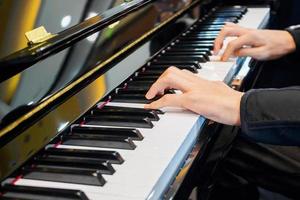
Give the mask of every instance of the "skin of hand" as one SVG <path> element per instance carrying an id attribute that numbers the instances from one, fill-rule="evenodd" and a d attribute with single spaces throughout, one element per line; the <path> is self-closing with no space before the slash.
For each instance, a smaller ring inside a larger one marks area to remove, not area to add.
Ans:
<path id="1" fill-rule="evenodd" d="M 240 125 L 240 103 L 243 93 L 233 90 L 224 83 L 220 81 L 211 81 L 198 77 L 191 72 L 186 70 L 181 70 L 175 67 L 169 67 L 150 88 L 146 95 L 146 99 L 152 99 L 157 95 L 164 95 L 159 99 L 145 106 L 146 109 L 158 109 L 164 107 L 179 107 L 190 110 L 207 118 L 224 124 L 233 125 Z M 176 89 L 181 91 L 183 93 L 177 94 L 164 94 L 164 91 L 170 89 Z"/>
<path id="2" fill-rule="evenodd" d="M 249 56 L 255 59 L 260 60 L 270 60 L 279 58 L 296 50 L 295 42 L 293 38 L 290 33 L 286 31 L 276 30 L 260 30 L 245 28 L 237 25 L 233 23 L 226 23 L 215 40 L 214 43 L 214 53 L 218 54 L 223 45 L 223 42 L 226 37 L 237 37 L 237 38 L 229 42 L 222 56 L 221 57 L 221 61 L 226 61 L 232 56 L 238 56 L 242 57 L 245 56 Z"/>

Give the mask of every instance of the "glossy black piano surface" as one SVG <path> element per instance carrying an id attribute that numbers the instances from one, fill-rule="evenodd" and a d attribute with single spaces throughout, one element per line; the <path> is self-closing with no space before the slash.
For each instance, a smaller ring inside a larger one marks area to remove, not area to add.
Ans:
<path id="1" fill-rule="evenodd" d="M 148 103 L 144 96 L 149 87 L 170 64 L 197 73 L 203 63 L 208 62 L 214 39 L 226 21 L 237 22 L 247 11 L 247 7 L 218 6 L 214 3 L 206 5 L 207 1 L 195 0 L 169 0 L 147 1 L 139 0 L 126 2 L 118 1 L 72 0 L 66 2 L 47 0 L 36 3 L 25 1 L 5 1 L 0 3 L 0 9 L 16 15 L 13 24 L 10 17 L 3 21 L 8 30 L 18 27 L 13 33 L 7 32 L 0 33 L 0 73 L 4 73 L 7 66 L 17 69 L 14 76 L 1 79 L 0 87 L 0 158 L 2 162 L 0 166 L 0 178 L 2 182 L 1 197 L 6 198 L 22 196 L 26 199 L 53 198 L 53 192 L 61 199 L 89 199 L 84 192 L 74 189 L 59 189 L 23 186 L 16 187 L 15 183 L 21 179 L 41 180 L 101 187 L 105 188 L 108 176 L 113 176 L 126 160 L 121 152 L 134 151 L 140 147 L 135 145 L 146 137 L 142 130 L 150 130 L 158 124 L 165 113 L 160 110 L 146 110 L 142 108 L 131 108 L 107 104 L 108 102 L 117 103 Z M 159 198 L 179 198 L 188 196 L 175 193 L 179 191 L 183 192 L 192 186 L 181 189 L 181 185 L 192 182 L 184 179 L 196 158 L 202 161 L 207 155 L 216 135 L 215 128 L 204 128 L 200 137 L 194 141 L 184 157 L 189 159 L 179 162 L 179 167 L 172 180 L 166 182 L 170 185 L 160 188 Z M 58 35 L 44 42 L 28 46 L 21 34 L 40 25 L 44 25 L 48 31 Z M 100 25 L 91 31 L 81 31 L 95 24 Z M 98 147 L 98 151 L 75 147 Z M 56 148 L 61 145 L 70 145 L 74 148 Z M 30 17 L 25 18 L 28 14 L 27 7 L 31 8 Z M 65 43 L 59 43 L 67 38 L 74 38 Z M 22 26 L 18 25 L 22 19 L 25 21 Z M 175 93 L 172 89 L 166 93 Z M 198 129 L 196 136 L 201 134 Z M 179 170 L 182 166 L 186 170 Z"/>

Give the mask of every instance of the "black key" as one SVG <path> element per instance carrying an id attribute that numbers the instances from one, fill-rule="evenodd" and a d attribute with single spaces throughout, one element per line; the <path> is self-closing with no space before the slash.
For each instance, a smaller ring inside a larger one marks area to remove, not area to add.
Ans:
<path id="1" fill-rule="evenodd" d="M 186 61 L 201 62 L 199 63 L 203 62 L 207 62 L 206 56 L 205 58 L 204 56 L 200 54 L 201 55 L 182 55 L 184 56 L 178 55 L 165 55 L 161 57 L 158 57 L 153 60 L 156 62 L 167 61 L 171 62 L 175 61 L 179 61 L 184 62 Z M 191 45 L 193 45 L 192 43 Z"/>
<path id="2" fill-rule="evenodd" d="M 168 52 L 164 54 L 164 55 L 168 57 L 171 56 L 178 56 L 185 57 L 185 56 L 187 57 L 192 56 L 199 57 L 203 57 L 203 60 L 205 60 L 205 62 L 210 60 L 209 55 L 207 52 L 190 52 L 179 51 L 175 52 Z M 186 69 L 195 73 L 198 72 L 193 70 L 194 69 L 196 69 L 193 65 L 193 69 L 191 69 L 189 68 L 191 67 L 185 68 L 182 69 Z M 180 68 L 179 66 L 178 68 Z"/>
<path id="3" fill-rule="evenodd" d="M 199 28 L 200 29 L 204 28 L 204 29 L 208 28 L 209 30 L 209 28 L 216 29 L 222 29 L 223 27 L 223 25 L 198 25 L 198 26 L 193 29 L 195 29 Z"/>
<path id="4" fill-rule="evenodd" d="M 152 85 L 153 83 L 153 81 L 149 80 L 134 80 L 127 82 L 127 84 L 128 86 L 133 85 L 139 86 Z M 150 74 L 159 76 L 162 73 L 155 72 L 151 72 L 147 70 L 148 71 L 145 71 L 141 72 L 141 75 Z"/>
<path id="5" fill-rule="evenodd" d="M 159 75 L 156 75 L 153 74 L 149 75 L 140 75 L 133 78 L 133 80 L 141 80 L 139 81 L 143 80 L 146 80 L 153 81 L 153 82 L 157 80 L 159 77 Z"/>
<path id="6" fill-rule="evenodd" d="M 214 42 L 214 40 L 199 40 L 201 41 L 197 40 L 184 40 L 176 42 L 179 44 L 213 44 Z"/>
<path id="7" fill-rule="evenodd" d="M 244 15 L 240 12 L 219 12 L 212 15 L 215 17 L 223 17 L 226 18 L 224 17 L 232 18 L 230 17 L 235 17 L 239 19 Z"/>
<path id="8" fill-rule="evenodd" d="M 64 156 L 60 155 L 52 156 L 46 154 L 42 154 L 40 155 L 35 157 L 33 163 L 34 165 L 43 166 L 45 165 L 49 167 L 65 169 L 69 169 L 90 170 L 98 170 L 100 173 L 105 174 L 113 174 L 115 171 L 111 165 L 108 161 L 99 161 L 93 160 L 83 159 L 79 157 L 72 157 Z"/>
<path id="9" fill-rule="evenodd" d="M 88 150 L 69 148 L 54 148 L 50 147 L 43 151 L 43 154 L 47 154 L 49 157 L 62 156 L 74 157 L 79 158 L 83 160 L 87 159 L 89 160 L 100 161 L 108 161 L 113 164 L 121 164 L 125 161 L 123 159 L 118 152 L 114 151 L 98 150 Z M 77 129 L 77 126 L 72 128 L 72 132 L 76 127 Z M 104 129 L 110 129 L 108 128 L 103 128 Z M 95 128 L 96 130 L 96 127 L 92 127 Z M 99 129 L 103 129 L 101 128 L 99 128 Z M 139 135 L 138 132 L 137 135 Z"/>
<path id="10" fill-rule="evenodd" d="M 106 116 L 88 115 L 84 117 L 84 120 L 85 124 L 90 125 L 112 126 L 130 127 L 143 128 L 151 128 L 154 126 L 153 125 L 150 119 L 140 117 L 117 114 L 116 115 L 113 114 Z M 121 95 L 116 95 L 119 96 Z"/>
<path id="11" fill-rule="evenodd" d="M 222 28 L 222 27 L 208 26 L 200 26 L 196 28 L 193 30 L 200 31 L 216 31 L 216 32 L 221 30 Z"/>
<path id="12" fill-rule="evenodd" d="M 115 137 L 130 138 L 133 140 L 139 140 L 139 141 L 143 140 L 143 137 L 139 130 L 135 129 L 127 128 L 115 128 L 97 127 L 78 126 L 74 126 L 71 131 L 72 133 L 87 134 L 101 135 Z M 153 113 L 156 111 L 152 110 Z"/>
<path id="13" fill-rule="evenodd" d="M 117 88 L 116 92 L 116 96 L 119 94 L 127 94 L 125 95 L 130 94 L 142 94 L 144 95 L 149 91 L 145 89 L 141 89 L 137 88 L 139 89 L 124 88 Z M 137 76 L 136 78 L 138 78 Z M 143 76 L 142 78 L 144 78 Z"/>
<path id="14" fill-rule="evenodd" d="M 155 76 L 157 77 L 156 79 L 165 71 L 157 69 L 146 68 L 146 70 L 141 72 L 140 71 L 140 75 L 146 75 L 144 74 L 149 75 Z M 134 83 L 138 82 L 142 82 L 143 83 L 144 81 L 145 85 L 147 83 L 153 84 L 154 82 L 153 80 L 147 79 L 141 80 L 143 79 L 133 79 L 132 83 L 133 82 Z"/>
<path id="15" fill-rule="evenodd" d="M 105 183 L 105 181 L 101 174 L 98 170 L 81 170 L 73 168 L 62 168 L 50 166 L 36 165 L 38 166 L 26 166 L 22 168 L 24 175 L 23 177 L 27 179 L 41 180 L 48 181 L 63 182 L 68 183 L 81 184 L 88 185 L 103 186 Z"/>
<path id="16" fill-rule="evenodd" d="M 192 38 L 207 37 L 211 37 L 215 38 L 219 35 L 219 31 L 215 32 L 204 32 L 192 31 L 194 32 L 189 32 L 191 33 L 184 35 L 186 36 L 182 36 L 182 37 L 187 38 Z"/>
<path id="17" fill-rule="evenodd" d="M 220 31 L 200 31 L 194 30 L 191 30 L 187 31 L 188 32 L 182 34 L 181 36 L 185 37 L 194 35 L 201 36 L 214 36 L 218 35 Z"/>
<path id="18" fill-rule="evenodd" d="M 134 90 L 138 89 L 143 90 L 149 90 L 149 89 L 151 85 L 142 85 L 136 84 L 138 85 L 132 84 L 128 85 L 123 89 L 129 89 Z M 114 96 L 114 97 L 113 101 L 119 98 L 119 95 L 118 95 Z M 149 74 L 149 76 L 151 76 L 154 74 Z M 144 74 L 145 76 L 148 74 Z"/>
<path id="19" fill-rule="evenodd" d="M 88 198 L 82 191 L 78 190 L 64 189 L 52 188 L 42 187 L 26 186 L 12 185 L 6 184 L 1 187 L 1 194 L 0 198 L 2 199 L 27 200 L 37 200 L 46 199 L 67 200 L 88 200 Z"/>
<path id="20" fill-rule="evenodd" d="M 161 65 L 159 64 L 172 66 L 183 65 L 192 65 L 196 67 L 197 68 L 201 68 L 200 62 L 198 61 L 185 61 L 175 60 L 171 61 L 167 60 L 161 60 L 157 61 L 154 61 L 153 64 L 156 63 L 154 64 Z"/>
<path id="21" fill-rule="evenodd" d="M 177 48 L 179 47 L 173 47 L 166 52 L 193 52 L 206 53 L 207 55 L 211 55 L 211 52 L 209 48 L 197 48 L 183 47 Z"/>
<path id="22" fill-rule="evenodd" d="M 123 88 L 119 88 L 117 91 L 116 96 L 120 95 L 118 94 L 125 95 L 138 94 L 145 95 L 148 91 L 149 90 L 139 89 Z M 168 94 L 175 94 L 175 91 L 171 89 L 169 90 L 167 90 L 163 93 Z M 163 114 L 165 113 L 160 110 L 155 110 L 151 109 L 151 111 L 155 111 L 155 113 L 159 114 Z"/>
<path id="23" fill-rule="evenodd" d="M 197 68 L 195 66 L 191 65 L 176 65 L 175 67 L 179 68 L 180 69 L 185 69 L 190 71 L 194 73 L 197 73 Z M 169 68 L 171 66 L 169 65 L 165 65 L 153 64 L 148 67 L 151 69 L 161 69 L 165 70 Z M 188 53 L 185 52 L 168 52 L 167 55 L 184 55 Z M 195 52 L 190 52 L 193 53 Z"/>
<path id="24" fill-rule="evenodd" d="M 214 45 L 212 44 L 205 44 L 207 43 L 198 44 L 200 43 L 196 44 L 187 44 L 181 43 L 183 44 L 179 43 L 181 44 L 176 44 L 175 47 L 180 47 L 178 48 L 182 47 L 195 48 L 207 48 L 211 50 L 212 49 Z"/>
<path id="25" fill-rule="evenodd" d="M 120 94 L 116 96 L 115 96 L 112 101 L 115 102 L 133 103 L 144 103 L 142 104 L 151 103 L 153 101 L 157 100 L 159 98 L 154 98 L 150 100 L 145 98 L 145 95 L 143 94 Z M 147 91 L 149 89 L 148 87 Z"/>
<path id="26" fill-rule="evenodd" d="M 201 25 L 223 25 L 224 27 L 225 23 L 226 22 L 209 22 L 206 21 L 198 23 Z"/>
<path id="27" fill-rule="evenodd" d="M 238 19 L 236 18 L 227 18 L 215 17 L 217 18 L 212 18 L 206 21 L 210 23 L 213 22 L 228 22 L 237 23 L 238 21 Z"/>
<path id="28" fill-rule="evenodd" d="M 126 115 L 144 118 L 148 118 L 153 121 L 158 121 L 159 119 L 159 117 L 156 112 L 152 110 L 148 110 L 140 108 L 121 107 L 115 106 L 104 106 L 103 108 L 99 109 L 94 109 L 90 112 L 94 115 L 100 116 L 101 115 L 107 115 L 114 114 L 118 115 L 118 114 L 122 115 Z"/>
<path id="29" fill-rule="evenodd" d="M 186 36 L 186 37 L 183 36 L 181 37 L 177 40 L 175 41 L 179 42 L 194 41 L 214 41 L 216 37 L 214 36 L 208 35 L 210 36 L 203 36 L 199 35 L 201 36 L 196 37 L 198 36 L 194 37 L 190 37 Z"/>
<path id="30" fill-rule="evenodd" d="M 147 80 L 150 82 L 147 82 L 144 80 L 137 79 L 137 81 L 132 81 L 128 82 L 127 87 L 126 85 L 126 90 L 127 88 L 130 89 L 140 89 L 147 90 L 151 87 L 152 83 L 152 81 L 151 80 Z M 143 75 L 151 75 L 151 76 L 155 75 L 159 77 L 160 75 L 159 73 L 145 72 L 143 72 Z M 115 97 L 119 96 L 117 95 L 115 96 L 113 97 Z"/>
<path id="31" fill-rule="evenodd" d="M 239 12 L 246 13 L 247 11 L 247 7 L 245 6 L 225 6 L 220 8 L 219 7 L 218 12 Z"/>
<path id="32" fill-rule="evenodd" d="M 131 139 L 132 138 L 121 137 L 117 138 L 115 137 L 94 135 L 93 134 L 87 135 L 89 134 L 81 134 L 76 133 L 69 135 L 67 134 L 61 137 L 64 145 L 86 146 L 92 147 L 107 148 L 125 149 L 129 150 L 133 150 L 137 147 L 136 146 Z"/>

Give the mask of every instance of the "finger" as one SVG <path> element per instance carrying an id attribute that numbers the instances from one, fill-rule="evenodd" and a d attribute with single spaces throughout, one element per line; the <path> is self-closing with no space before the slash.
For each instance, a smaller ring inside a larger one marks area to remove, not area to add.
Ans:
<path id="1" fill-rule="evenodd" d="M 165 107 L 182 107 L 183 100 L 182 96 L 184 95 L 180 94 L 166 94 L 159 99 L 149 104 L 146 104 L 144 107 L 144 108 L 149 109 L 157 109 Z"/>
<path id="2" fill-rule="evenodd" d="M 227 26 L 222 29 L 217 37 L 214 42 L 214 50 L 213 50 L 216 55 L 222 47 L 223 45 L 224 39 L 229 36 L 240 36 L 248 32 L 248 30 L 244 28 L 239 27 L 229 27 Z"/>
<path id="3" fill-rule="evenodd" d="M 248 35 L 244 35 L 240 37 L 228 43 L 228 44 L 224 52 L 224 53 L 221 58 L 221 61 L 227 61 L 230 57 L 230 56 L 234 55 L 234 53 L 242 48 L 246 45 L 252 46 L 251 45 L 252 41 L 250 36 Z"/>
<path id="4" fill-rule="evenodd" d="M 267 55 L 265 50 L 264 47 L 257 47 L 253 48 L 249 47 L 251 48 L 243 48 L 236 51 L 235 54 L 236 56 L 245 57 L 247 56 L 260 60 L 262 60 L 269 56 Z"/>
<path id="5" fill-rule="evenodd" d="M 175 88 L 173 89 L 178 89 L 184 92 L 185 90 L 186 92 L 187 87 L 191 81 L 189 77 L 188 79 L 186 73 L 183 72 L 177 68 L 173 67 L 170 67 L 159 77 L 157 81 L 154 82 L 145 96 L 147 99 L 151 99 L 155 97 L 158 94 L 163 94 L 166 89 Z"/>

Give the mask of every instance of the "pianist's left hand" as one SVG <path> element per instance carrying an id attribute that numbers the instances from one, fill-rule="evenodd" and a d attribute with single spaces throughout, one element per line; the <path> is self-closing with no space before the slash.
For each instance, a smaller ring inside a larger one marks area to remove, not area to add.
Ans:
<path id="1" fill-rule="evenodd" d="M 150 88 L 146 95 L 146 99 L 151 99 L 158 95 L 162 95 L 166 89 L 176 89 L 181 91 L 181 94 L 166 94 L 158 100 L 146 105 L 145 108 L 150 109 L 158 109 L 164 107 L 179 107 L 187 109 L 204 116 L 205 117 L 218 122 L 231 125 L 240 125 L 240 103 L 243 93 L 233 90 L 224 83 L 220 81 L 210 81 L 198 77 L 191 72 L 186 70 L 181 70 L 175 67 L 168 68 Z"/>

